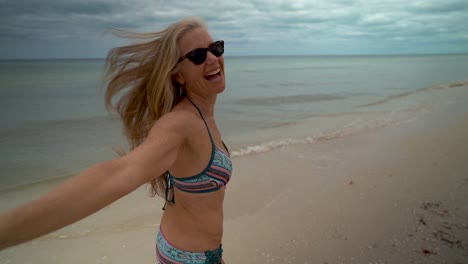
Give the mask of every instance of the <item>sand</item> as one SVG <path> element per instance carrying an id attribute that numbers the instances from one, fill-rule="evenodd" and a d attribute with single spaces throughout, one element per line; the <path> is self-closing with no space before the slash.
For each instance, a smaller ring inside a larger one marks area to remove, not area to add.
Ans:
<path id="1" fill-rule="evenodd" d="M 236 263 L 467 263 L 468 255 L 468 167 L 466 151 L 468 147 L 468 112 L 448 117 L 455 109 L 445 109 L 408 125 L 388 128 L 342 139 L 305 146 L 290 147 L 255 157 L 255 163 L 248 157 L 237 160 L 237 175 L 247 175 L 251 180 L 243 178 L 233 182 L 229 199 L 226 203 L 227 214 L 225 239 L 226 259 Z M 242 194 L 235 197 L 236 189 L 240 189 Z"/>
<path id="2" fill-rule="evenodd" d="M 259 154 L 235 158 L 233 179 L 228 186 L 225 203 L 225 227 L 224 246 L 226 263 L 468 263 L 468 158 L 466 152 L 468 148 L 468 114 L 467 93 L 465 88 L 453 103 L 435 107 L 411 123 L 371 130 L 333 140 L 301 145 L 294 145 Z M 162 211 L 162 199 L 148 198 L 146 186 L 78 223 L 28 243 L 0 252 L 0 263 L 154 263 L 154 241 Z M 15 189 L 0 195 L 0 210 L 4 210 L 38 196 L 57 182 L 51 182 Z"/>

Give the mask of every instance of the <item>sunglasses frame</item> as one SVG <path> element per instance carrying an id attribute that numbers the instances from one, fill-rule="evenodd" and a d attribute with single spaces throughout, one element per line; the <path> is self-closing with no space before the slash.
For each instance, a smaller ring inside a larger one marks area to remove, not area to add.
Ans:
<path id="1" fill-rule="evenodd" d="M 178 63 L 182 61 L 187 58 L 189 60 L 196 65 L 200 65 L 204 63 L 206 61 L 207 57 L 207 52 L 210 51 L 214 56 L 219 57 L 223 55 L 224 53 L 224 42 L 223 40 L 219 40 L 212 43 L 206 48 L 198 48 L 193 50 L 189 52 L 185 55 L 179 58 Z M 217 45 L 220 45 L 222 49 L 220 53 L 218 53 L 217 49 Z M 203 60 L 202 61 L 197 59 L 198 56 L 203 56 Z M 198 55 L 201 54 L 203 55 Z"/>

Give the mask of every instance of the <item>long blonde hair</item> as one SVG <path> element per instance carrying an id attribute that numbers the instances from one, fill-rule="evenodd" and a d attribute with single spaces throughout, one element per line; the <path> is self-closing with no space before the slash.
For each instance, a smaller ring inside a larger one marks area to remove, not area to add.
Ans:
<path id="1" fill-rule="evenodd" d="M 153 124 L 162 116 L 171 111 L 176 104 L 182 99 L 181 86 L 171 77 L 177 70 L 177 62 L 180 55 L 178 43 L 182 36 L 193 29 L 205 26 L 201 19 L 193 17 L 174 23 L 162 31 L 150 33 L 138 33 L 114 29 L 112 33 L 123 38 L 140 40 L 136 43 L 111 49 L 107 56 L 105 78 L 106 83 L 105 102 L 108 110 L 115 109 L 119 114 L 123 122 L 124 133 L 132 150 L 145 140 Z M 164 191 L 168 183 L 164 173 L 151 181 L 151 195 L 164 195 Z M 114 97 L 118 97 L 117 103 L 113 104 Z"/>

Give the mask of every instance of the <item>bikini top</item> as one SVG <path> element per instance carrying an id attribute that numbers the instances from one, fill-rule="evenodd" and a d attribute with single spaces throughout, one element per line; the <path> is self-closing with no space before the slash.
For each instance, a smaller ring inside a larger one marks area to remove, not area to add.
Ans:
<path id="1" fill-rule="evenodd" d="M 190 177 L 174 177 L 168 170 L 166 174 L 167 180 L 165 195 L 166 202 L 162 210 L 166 209 L 167 202 L 175 203 L 174 187 L 182 191 L 192 193 L 206 193 L 216 191 L 220 189 L 228 183 L 231 177 L 232 167 L 232 163 L 228 153 L 227 153 L 217 146 L 214 141 L 207 123 L 204 118 L 200 109 L 188 98 L 198 111 L 208 131 L 212 147 L 212 151 L 209 163 L 201 173 Z M 169 194 L 170 190 L 173 198 L 169 199 Z M 222 141 L 223 146 L 228 150 L 228 149 Z"/>

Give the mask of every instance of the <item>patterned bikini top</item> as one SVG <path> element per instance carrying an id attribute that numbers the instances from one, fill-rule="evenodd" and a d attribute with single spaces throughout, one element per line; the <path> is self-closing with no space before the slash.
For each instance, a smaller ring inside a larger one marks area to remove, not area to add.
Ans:
<path id="1" fill-rule="evenodd" d="M 216 145 L 213 139 L 207 123 L 204 118 L 199 108 L 189 99 L 189 100 L 195 107 L 198 111 L 208 131 L 212 147 L 212 151 L 209 163 L 203 171 L 195 176 L 187 177 L 174 177 L 168 170 L 166 174 L 167 180 L 165 195 L 166 202 L 162 210 L 164 210 L 168 202 L 175 203 L 174 187 L 182 191 L 192 193 L 206 193 L 216 191 L 227 185 L 231 177 L 232 169 L 232 163 L 228 153 L 224 151 Z M 169 198 L 170 191 L 172 194 L 172 198 Z M 227 151 L 228 149 L 224 143 L 222 142 Z"/>

